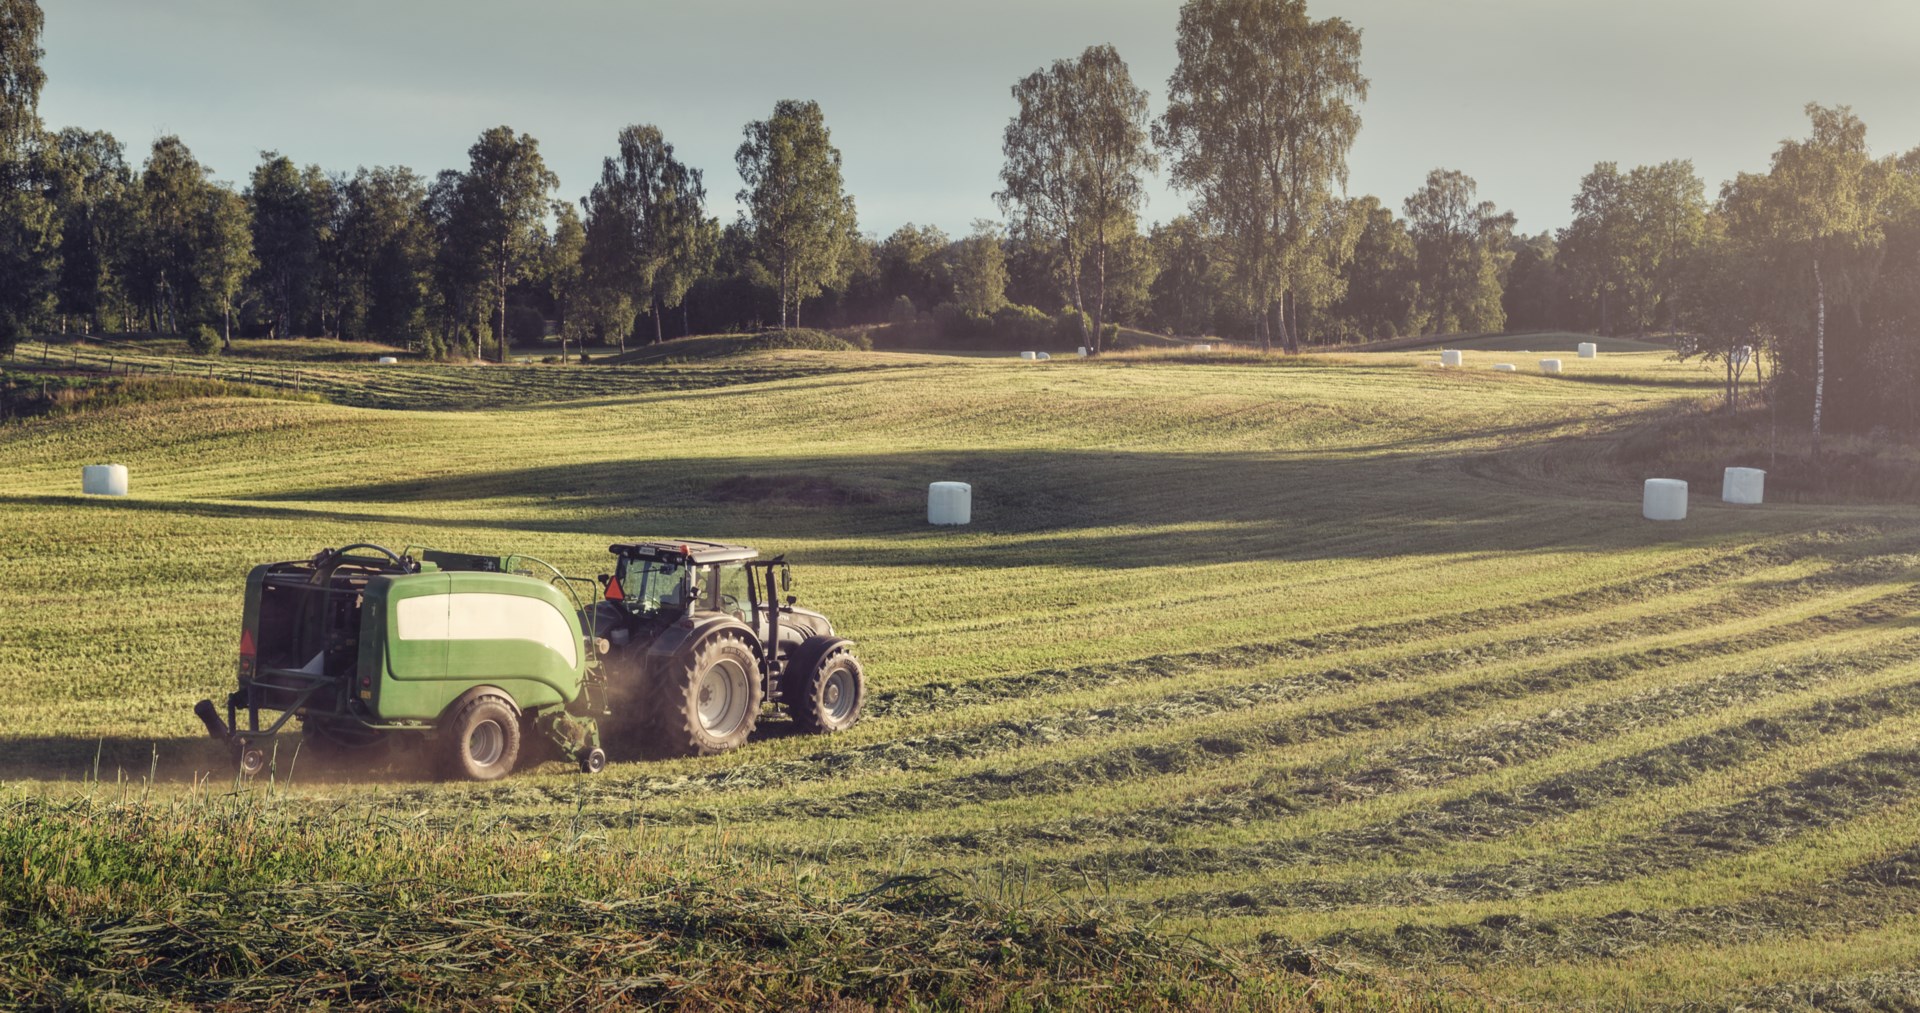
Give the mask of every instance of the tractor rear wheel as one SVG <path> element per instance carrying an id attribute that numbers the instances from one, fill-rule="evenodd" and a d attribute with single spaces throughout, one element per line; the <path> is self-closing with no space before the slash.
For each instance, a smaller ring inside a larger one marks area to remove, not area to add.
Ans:
<path id="1" fill-rule="evenodd" d="M 842 647 L 833 650 L 809 672 L 801 673 L 801 679 L 789 698 L 789 710 L 793 719 L 803 732 L 810 734 L 829 734 L 849 728 L 858 721 L 864 700 L 864 676 L 860 664 L 850 651 Z"/>
<path id="2" fill-rule="evenodd" d="M 744 744 L 755 727 L 762 702 L 762 689 L 757 660 L 747 643 L 736 633 L 718 633 L 671 663 L 661 667 L 656 678 L 651 710 L 655 720 L 654 746 L 668 756 L 705 756 L 726 752 Z"/>
<path id="3" fill-rule="evenodd" d="M 443 720 L 440 732 L 443 768 L 448 777 L 479 781 L 497 780 L 510 774 L 517 760 L 521 742 L 520 719 L 508 701 L 497 695 L 481 695 L 467 702 Z"/>

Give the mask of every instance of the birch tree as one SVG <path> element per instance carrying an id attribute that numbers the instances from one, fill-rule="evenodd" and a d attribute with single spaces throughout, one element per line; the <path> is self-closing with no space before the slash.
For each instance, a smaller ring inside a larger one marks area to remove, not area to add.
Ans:
<path id="1" fill-rule="evenodd" d="M 736 164 L 746 187 L 737 194 L 751 231 L 755 253 L 777 280 L 781 329 L 798 325 L 800 304 L 839 278 L 856 233 L 857 221 L 853 198 L 844 192 L 840 152 L 834 146 L 817 102 L 782 100 L 768 120 L 752 122 L 744 130 L 745 139 L 736 153 Z"/>
<path id="2" fill-rule="evenodd" d="M 1323 208 L 1347 182 L 1347 157 L 1361 124 L 1357 105 L 1367 97 L 1368 81 L 1360 72 L 1361 32 L 1343 19 L 1312 20 L 1303 0 L 1190 0 L 1181 9 L 1177 40 L 1178 66 L 1169 84 L 1169 107 L 1154 131 L 1157 143 L 1171 153 L 1173 184 L 1194 194 L 1192 210 L 1225 237 L 1239 289 L 1254 314 L 1256 335 L 1264 350 L 1272 348 L 1276 331 L 1288 351 L 1298 351 L 1298 336 L 1291 308 Z"/>
<path id="3" fill-rule="evenodd" d="M 1025 77 L 1011 89 L 1019 108 L 1003 134 L 1003 189 L 994 196 L 1005 212 L 1019 217 L 1022 231 L 1060 244 L 1073 308 L 1085 311 L 1082 282 L 1083 266 L 1092 266 L 1093 288 L 1091 353 L 1101 352 L 1106 314 L 1108 253 L 1123 222 L 1132 236 L 1132 221 L 1144 198 L 1144 177 L 1157 168 L 1157 160 L 1148 143 L 1149 116 L 1146 92 L 1133 84 L 1126 64 L 1110 44 L 1088 48 L 1077 60 L 1060 60 Z"/>

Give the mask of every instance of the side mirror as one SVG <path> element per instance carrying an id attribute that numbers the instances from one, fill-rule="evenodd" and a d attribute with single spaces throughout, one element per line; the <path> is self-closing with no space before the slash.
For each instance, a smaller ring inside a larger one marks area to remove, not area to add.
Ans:
<path id="1" fill-rule="evenodd" d="M 789 594 L 786 598 L 786 604 L 790 607 L 796 604 L 797 600 L 796 596 Z"/>
<path id="2" fill-rule="evenodd" d="M 792 589 L 792 576 L 790 567 L 783 563 L 781 567 L 780 582 L 781 590 L 788 591 Z"/>
<path id="3" fill-rule="evenodd" d="M 597 579 L 603 588 L 610 582 L 611 578 L 609 574 L 603 573 L 597 575 Z"/>

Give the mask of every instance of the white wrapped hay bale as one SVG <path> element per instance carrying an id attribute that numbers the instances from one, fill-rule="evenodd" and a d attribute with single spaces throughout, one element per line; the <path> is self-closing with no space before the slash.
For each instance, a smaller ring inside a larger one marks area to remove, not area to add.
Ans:
<path id="1" fill-rule="evenodd" d="M 397 364 L 399 360 L 395 356 L 382 356 L 377 359 L 377 364 L 386 365 Z"/>
<path id="2" fill-rule="evenodd" d="M 1211 352 L 1213 347 L 1211 344 L 1199 343 L 1189 345 L 1189 351 L 1194 352 Z"/>
<path id="3" fill-rule="evenodd" d="M 1463 363 L 1463 353 L 1458 350 L 1443 350 L 1441 353 L 1441 365 L 1444 367 L 1460 367 Z"/>
<path id="4" fill-rule="evenodd" d="M 1591 342 L 1583 342 L 1578 344 L 1578 357 L 1584 359 L 1592 359 L 1597 358 L 1597 343 Z"/>
<path id="5" fill-rule="evenodd" d="M 1643 497 L 1643 515 L 1646 519 L 1656 521 L 1680 521 L 1686 519 L 1688 504 L 1688 483 L 1682 480 L 1664 479 L 1650 479 L 1645 482 Z"/>
<path id="6" fill-rule="evenodd" d="M 115 496 L 128 496 L 129 481 L 128 470 L 124 465 L 116 464 L 82 466 L 82 493 L 88 495 Z"/>
<path id="7" fill-rule="evenodd" d="M 1083 345 L 1077 348 L 1078 357 L 1089 357 L 1089 349 Z"/>
<path id="8" fill-rule="evenodd" d="M 1035 359 L 1038 361 L 1050 361 L 1050 353 L 1042 351 L 1035 353 Z"/>
<path id="9" fill-rule="evenodd" d="M 1562 364 L 1562 360 L 1556 359 L 1544 359 L 1540 361 L 1540 368 L 1543 373 L 1554 375 L 1561 374 L 1563 370 Z"/>
<path id="10" fill-rule="evenodd" d="M 1019 354 L 1021 359 L 1031 361 L 1037 359 L 1037 353 L 1033 351 L 1023 351 Z"/>
<path id="11" fill-rule="evenodd" d="M 1492 367 L 1494 371 L 1509 372 L 1516 372 L 1517 368 L 1514 364 L 1506 363 L 1497 364 Z"/>
<path id="12" fill-rule="evenodd" d="M 934 482 L 929 485 L 928 522 L 934 525 L 968 525 L 971 519 L 971 484 L 956 482 Z"/>
<path id="13" fill-rule="evenodd" d="M 1749 505 L 1761 505 L 1764 501 L 1765 471 L 1761 469 L 1730 467 L 1725 470 L 1723 481 L 1723 501 L 1730 504 Z"/>

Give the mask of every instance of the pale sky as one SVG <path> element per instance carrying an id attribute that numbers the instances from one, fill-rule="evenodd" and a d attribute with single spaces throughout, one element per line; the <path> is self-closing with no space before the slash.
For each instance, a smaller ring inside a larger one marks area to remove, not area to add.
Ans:
<path id="1" fill-rule="evenodd" d="M 503 123 L 535 135 L 568 200 L 588 190 L 623 124 L 651 121 L 706 178 L 714 212 L 731 221 L 741 127 L 787 97 L 821 102 L 866 232 L 883 235 L 909 220 L 963 234 L 975 217 L 991 217 L 1012 82 L 1045 63 L 1102 42 L 1114 43 L 1159 112 L 1173 63 L 1178 0 L 332 0 L 46 0 L 44 120 L 112 131 L 138 163 L 155 136 L 176 132 L 220 178 L 242 182 L 264 148 L 333 170 L 402 163 L 425 175 L 465 165 L 465 150 L 483 129 Z M 1779 140 L 1804 133 L 1804 103 L 1851 104 L 1867 123 L 1876 153 L 1920 147 L 1920 2 L 1902 0 L 1312 0 L 1314 17 L 1344 16 L 1363 30 L 1363 67 L 1373 86 L 1351 162 L 1351 192 L 1378 194 L 1396 208 L 1433 167 L 1459 168 L 1479 180 L 1481 196 L 1515 212 L 1525 232 L 1564 226 L 1577 180 L 1600 159 L 1630 165 L 1691 157 L 1712 191 L 1738 170 L 1760 169 Z M 1180 214 L 1185 198 L 1156 186 L 1146 221 Z"/>

